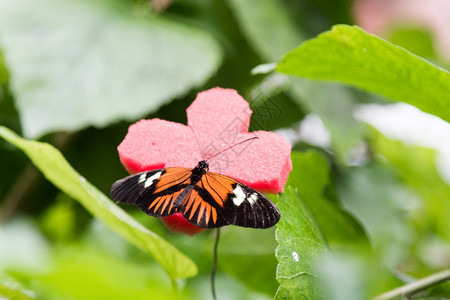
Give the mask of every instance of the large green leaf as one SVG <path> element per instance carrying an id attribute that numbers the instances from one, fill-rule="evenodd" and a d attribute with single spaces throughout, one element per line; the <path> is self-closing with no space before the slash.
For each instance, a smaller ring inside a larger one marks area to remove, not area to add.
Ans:
<path id="1" fill-rule="evenodd" d="M 369 91 L 383 95 L 393 100 L 405 102 L 414 105 L 424 111 L 440 117 L 446 121 L 450 121 L 450 74 L 446 71 L 403 49 L 366 32 L 356 26 L 338 25 L 333 27 L 331 31 L 326 32 L 311 40 L 306 42 L 286 55 L 277 67 L 277 71 L 315 79 L 339 81 L 353 85 Z"/>
<path id="2" fill-rule="evenodd" d="M 46 178 L 62 191 L 82 204 L 86 209 L 116 232 L 133 244 L 149 254 L 153 255 L 158 262 L 162 265 L 173 279 L 194 276 L 197 272 L 197 268 L 193 262 L 167 242 L 146 228 L 135 220 L 92 185 L 72 168 L 59 151 L 49 144 L 23 139 L 18 136 L 7 128 L 0 126 L 0 137 L 21 149 L 31 160 L 38 169 L 44 174 Z"/>
<path id="3" fill-rule="evenodd" d="M 326 252 L 326 247 L 320 232 L 314 220 L 311 216 L 306 206 L 302 202 L 293 188 L 288 187 L 286 191 L 281 195 L 277 205 L 281 212 L 282 217 L 280 221 L 277 225 L 276 238 L 279 244 L 276 252 L 276 256 L 279 262 L 277 270 L 277 279 L 280 285 L 276 295 L 276 299 L 320 299 L 318 288 L 318 278 L 314 271 L 316 260 Z"/>
<path id="4" fill-rule="evenodd" d="M 172 99 L 205 82 L 218 66 L 221 56 L 219 47 L 209 34 L 196 28 L 157 16 L 146 17 L 133 15 L 127 1 L 109 0 L 0 0 L 0 40 L 11 75 L 11 86 L 15 95 L 24 133 L 28 137 L 37 137 L 49 132 L 64 130 L 76 130 L 92 125 L 102 127 L 118 120 L 134 120 L 154 111 Z"/>

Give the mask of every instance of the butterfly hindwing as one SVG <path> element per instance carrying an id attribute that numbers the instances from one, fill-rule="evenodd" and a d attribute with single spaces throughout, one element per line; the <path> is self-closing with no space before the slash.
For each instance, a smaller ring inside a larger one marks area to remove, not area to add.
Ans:
<path id="1" fill-rule="evenodd" d="M 259 228 L 268 228 L 273 226 L 280 220 L 280 213 L 276 206 L 266 197 L 260 193 L 241 183 L 237 183 L 234 187 L 233 194 L 230 194 L 230 197 L 225 204 L 225 212 L 228 222 L 231 224 L 244 227 Z"/>
<path id="2" fill-rule="evenodd" d="M 241 183 L 229 177 L 216 173 L 208 172 L 202 176 L 201 180 L 197 183 L 182 204 L 182 211 L 186 219 L 190 222 L 200 227 L 207 228 L 211 228 L 220 227 L 226 225 L 235 225 L 244 227 L 259 228 L 269 228 L 276 224 L 280 218 L 280 214 L 277 208 L 270 200 L 260 193 Z"/>
<path id="3" fill-rule="evenodd" d="M 221 216 L 220 209 L 215 201 L 208 192 L 197 184 L 193 188 L 187 197 L 182 204 L 182 212 L 185 218 L 191 223 L 197 226 L 204 228 L 214 228 L 223 226 L 229 223 Z"/>
<path id="4" fill-rule="evenodd" d="M 179 205 L 175 205 L 175 201 L 190 183 L 191 170 L 187 168 L 165 168 L 131 175 L 115 182 L 111 188 L 111 196 L 115 201 L 132 204 L 139 206 L 144 212 L 152 216 L 160 217 L 167 216 L 179 211 Z"/>

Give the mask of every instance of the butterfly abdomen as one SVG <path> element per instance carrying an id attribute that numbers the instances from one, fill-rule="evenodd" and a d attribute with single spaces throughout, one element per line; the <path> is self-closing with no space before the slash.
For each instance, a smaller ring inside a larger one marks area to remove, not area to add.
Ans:
<path id="1" fill-rule="evenodd" d="M 173 205 L 175 207 L 179 210 L 180 207 L 183 202 L 189 194 L 194 186 L 195 185 L 191 184 L 187 186 L 186 187 L 177 197 Z"/>

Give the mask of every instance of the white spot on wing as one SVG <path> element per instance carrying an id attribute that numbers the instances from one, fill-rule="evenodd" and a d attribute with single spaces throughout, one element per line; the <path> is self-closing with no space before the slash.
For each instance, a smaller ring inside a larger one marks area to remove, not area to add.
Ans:
<path id="1" fill-rule="evenodd" d="M 294 251 L 292 254 L 294 260 L 297 262 L 299 261 L 299 257 L 298 253 Z"/>
<path id="2" fill-rule="evenodd" d="M 240 206 L 245 199 L 244 198 L 236 197 L 234 199 L 233 197 L 233 202 L 236 206 Z"/>
<path id="3" fill-rule="evenodd" d="M 244 192 L 240 186 L 238 184 L 234 190 L 233 189 L 233 194 L 236 196 L 232 199 L 233 203 L 237 206 L 240 206 L 243 202 L 244 201 L 246 200 L 246 196 Z"/>
<path id="4" fill-rule="evenodd" d="M 235 189 L 233 190 L 233 194 L 234 193 L 236 197 L 244 198 L 245 200 L 245 193 L 242 189 L 240 185 L 237 185 Z"/>
<path id="5" fill-rule="evenodd" d="M 139 178 L 138 183 L 141 183 L 145 181 L 146 177 L 146 174 L 148 173 L 144 173 L 142 174 L 141 174 Z"/>
<path id="6" fill-rule="evenodd" d="M 152 185 L 154 181 L 155 180 L 159 178 L 162 172 L 160 171 L 154 174 L 145 181 L 144 187 L 146 188 Z"/>
<path id="7" fill-rule="evenodd" d="M 254 193 L 249 196 L 251 197 L 248 197 L 247 201 L 251 204 L 249 205 L 253 205 L 256 201 L 258 199 L 258 195 L 255 193 Z"/>

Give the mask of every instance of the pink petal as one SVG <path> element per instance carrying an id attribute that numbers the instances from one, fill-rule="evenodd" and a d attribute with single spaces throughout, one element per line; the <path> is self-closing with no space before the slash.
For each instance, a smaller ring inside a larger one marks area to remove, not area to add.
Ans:
<path id="1" fill-rule="evenodd" d="M 166 226 L 169 230 L 175 233 L 180 233 L 192 236 L 202 232 L 206 230 L 206 228 L 201 228 L 192 224 L 187 221 L 181 213 L 176 213 L 174 214 L 166 217 L 162 217 L 161 220 Z"/>
<path id="2" fill-rule="evenodd" d="M 202 134 L 208 137 L 212 137 L 222 135 L 225 130 L 231 126 L 236 126 L 237 131 L 245 133 L 249 131 L 250 117 L 252 113 L 248 103 L 233 89 L 225 89 L 216 87 L 212 89 L 199 93 L 194 101 L 186 110 L 188 123 L 195 131 L 197 135 Z"/>
<path id="3" fill-rule="evenodd" d="M 118 148 L 121 161 L 129 172 L 133 173 L 141 171 L 173 166 L 193 168 L 201 160 L 218 153 L 226 148 L 246 139 L 257 136 L 258 138 L 239 145 L 220 154 L 209 160 L 211 172 L 217 172 L 231 177 L 244 183 L 257 190 L 274 193 L 282 192 L 292 166 L 290 155 L 291 147 L 282 136 L 272 132 L 259 131 L 248 133 L 251 111 L 247 102 L 235 91 L 230 89 L 214 88 L 198 94 L 196 99 L 187 110 L 188 123 L 195 132 L 195 136 L 188 126 L 158 119 L 142 120 L 130 126 L 128 134 Z"/>
<path id="4" fill-rule="evenodd" d="M 118 147 L 119 155 L 122 163 L 129 172 L 133 173 L 173 166 L 194 168 L 197 165 L 199 156 L 199 151 L 191 130 L 185 125 L 159 119 L 151 119 L 149 120 L 141 120 L 130 126 L 126 137 Z"/>

